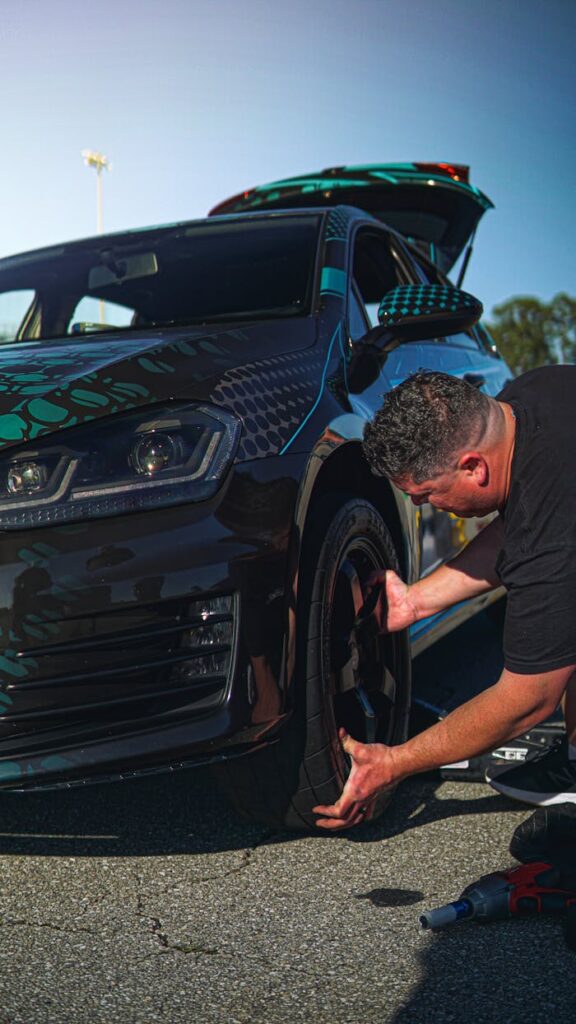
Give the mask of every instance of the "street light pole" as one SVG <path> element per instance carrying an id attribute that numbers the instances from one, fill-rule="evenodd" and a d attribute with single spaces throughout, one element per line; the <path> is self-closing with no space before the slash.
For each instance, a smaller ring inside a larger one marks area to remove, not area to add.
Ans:
<path id="1" fill-rule="evenodd" d="M 111 165 L 107 157 L 100 153 L 86 149 L 82 151 L 82 156 L 86 165 L 92 167 L 96 170 L 97 178 L 97 233 L 101 234 L 103 230 L 102 197 L 102 170 L 105 168 L 110 171 Z"/>
<path id="2" fill-rule="evenodd" d="M 97 209 L 97 234 L 103 234 L 103 213 L 102 190 L 102 170 L 105 168 L 110 171 L 111 165 L 107 157 L 98 152 L 87 149 L 84 149 L 81 154 L 86 165 L 95 169 L 97 177 L 96 181 L 97 189 L 96 193 Z M 104 307 L 104 302 L 100 299 L 99 306 L 99 310 L 100 322 L 104 323 L 105 318 Z"/>

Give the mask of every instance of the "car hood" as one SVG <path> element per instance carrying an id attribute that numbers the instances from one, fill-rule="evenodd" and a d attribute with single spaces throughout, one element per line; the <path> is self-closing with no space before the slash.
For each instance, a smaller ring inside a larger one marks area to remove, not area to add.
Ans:
<path id="1" fill-rule="evenodd" d="M 343 204 L 359 207 L 387 224 L 425 250 L 426 255 L 445 273 L 454 265 L 487 209 L 493 206 L 490 199 L 469 183 L 469 168 L 463 165 L 407 163 L 328 168 L 324 170 L 256 187 L 225 201 L 212 209 L 210 215 L 238 213 L 253 209 L 332 206 Z"/>
<path id="2" fill-rule="evenodd" d="M 142 334 L 105 335 L 80 341 L 70 338 L 0 346 L 0 449 L 22 444 L 43 435 L 127 410 L 171 400 L 221 401 L 225 397 L 227 380 L 237 367 L 250 368 L 256 378 L 260 367 L 270 367 L 290 353 L 313 346 L 316 336 L 316 321 L 312 317 L 262 321 L 256 324 L 192 328 Z"/>

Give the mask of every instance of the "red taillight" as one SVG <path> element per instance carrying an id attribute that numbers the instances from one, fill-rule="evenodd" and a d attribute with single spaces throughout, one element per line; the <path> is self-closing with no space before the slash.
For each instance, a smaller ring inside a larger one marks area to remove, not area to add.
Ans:
<path id="1" fill-rule="evenodd" d="M 440 173 L 449 177 L 457 181 L 461 181 L 467 184 L 469 183 L 469 167 L 465 165 L 442 163 L 415 163 L 415 167 L 424 173 L 436 174 Z"/>

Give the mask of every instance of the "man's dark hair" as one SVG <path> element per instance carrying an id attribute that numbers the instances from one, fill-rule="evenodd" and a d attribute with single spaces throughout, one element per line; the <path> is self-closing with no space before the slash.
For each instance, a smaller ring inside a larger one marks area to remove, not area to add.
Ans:
<path id="1" fill-rule="evenodd" d="M 433 478 L 450 469 L 459 451 L 478 443 L 485 434 L 490 416 L 490 400 L 475 387 L 460 379 L 445 373 L 419 370 L 385 395 L 383 404 L 372 421 L 366 424 L 364 432 L 363 451 L 374 473 L 394 478 L 410 477 L 416 484 Z"/>

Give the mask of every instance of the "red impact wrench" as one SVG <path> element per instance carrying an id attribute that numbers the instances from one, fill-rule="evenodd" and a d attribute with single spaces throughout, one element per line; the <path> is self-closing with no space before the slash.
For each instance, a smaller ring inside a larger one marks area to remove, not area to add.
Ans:
<path id="1" fill-rule="evenodd" d="M 565 914 L 571 908 L 576 908 L 576 888 L 566 885 L 560 868 L 544 862 L 537 862 L 486 875 L 465 889 L 459 899 L 444 906 L 427 912 L 420 916 L 420 923 L 423 928 L 437 929 L 459 921 L 473 918 L 484 922 L 515 917 L 530 917 L 542 914 Z M 576 911 L 572 910 L 569 915 L 573 921 Z"/>

